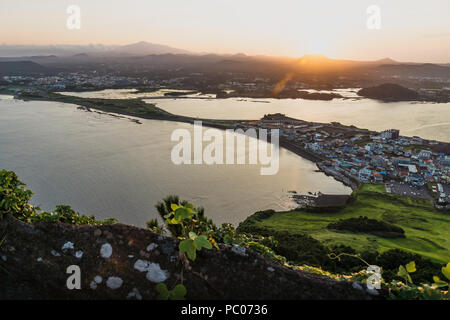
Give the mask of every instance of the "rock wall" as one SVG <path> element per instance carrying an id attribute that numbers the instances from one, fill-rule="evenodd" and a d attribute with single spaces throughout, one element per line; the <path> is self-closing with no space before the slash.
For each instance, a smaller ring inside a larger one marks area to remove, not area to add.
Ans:
<path id="1" fill-rule="evenodd" d="M 79 226 L 41 223 L 33 225 L 24 223 L 6 215 L 0 222 L 0 240 L 6 235 L 6 239 L 0 247 L 0 299 L 155 299 L 158 294 L 155 288 L 158 282 L 164 282 L 170 290 L 181 281 L 181 271 L 187 291 L 187 299 L 365 299 L 382 298 L 370 294 L 360 285 L 349 282 L 338 282 L 323 276 L 287 268 L 263 257 L 257 253 L 244 248 L 221 245 L 220 249 L 204 250 L 200 251 L 195 262 L 190 262 L 191 270 L 186 270 L 178 252 L 178 243 L 176 239 L 160 236 L 144 229 L 122 224 L 99 226 Z M 65 272 L 70 265 L 79 266 L 81 271 L 81 289 L 68 290 L 66 282 L 71 275 Z"/>

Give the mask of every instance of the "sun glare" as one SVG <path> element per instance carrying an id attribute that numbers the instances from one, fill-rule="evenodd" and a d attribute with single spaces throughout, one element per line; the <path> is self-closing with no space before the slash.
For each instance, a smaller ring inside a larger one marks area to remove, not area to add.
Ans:
<path id="1" fill-rule="evenodd" d="M 326 55 L 326 56 L 330 55 L 329 48 L 326 41 L 323 39 L 312 39 L 307 43 L 306 50 L 306 54 L 315 55 Z"/>

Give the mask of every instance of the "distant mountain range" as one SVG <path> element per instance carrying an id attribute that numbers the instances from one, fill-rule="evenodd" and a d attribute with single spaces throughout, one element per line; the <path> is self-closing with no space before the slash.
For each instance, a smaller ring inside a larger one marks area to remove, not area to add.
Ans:
<path id="1" fill-rule="evenodd" d="M 109 70 L 120 68 L 127 70 L 147 71 L 152 72 L 156 70 L 182 70 L 188 73 L 219 73 L 224 72 L 233 73 L 240 72 L 265 76 L 282 77 L 287 74 L 330 74 L 334 76 L 350 75 L 353 77 L 368 76 L 377 78 L 397 76 L 404 77 L 439 77 L 450 78 L 450 64 L 412 63 L 399 62 L 389 58 L 372 61 L 361 61 L 334 59 L 321 55 L 306 55 L 300 58 L 257 56 L 249 56 L 241 53 L 237 54 L 200 54 L 164 45 L 142 42 L 121 46 L 89 45 L 83 46 L 75 45 L 29 46 L 0 45 L 0 74 L 9 75 L 20 73 L 52 73 L 63 70 L 84 70 L 94 68 Z"/>
<path id="2" fill-rule="evenodd" d="M 139 56 L 153 54 L 192 54 L 189 51 L 164 45 L 151 43 L 142 41 L 134 44 L 120 46 L 116 45 L 51 45 L 45 46 L 23 45 L 0 45 L 0 57 L 42 56 L 47 56 L 51 55 L 68 57 L 67 56 L 85 55 L 116 56 Z"/>
<path id="3" fill-rule="evenodd" d="M 155 54 L 191 54 L 193 53 L 186 50 L 175 48 L 169 46 L 157 44 L 150 43 L 142 41 L 137 43 L 132 44 L 118 47 L 111 52 L 124 55 L 132 55 L 137 56 Z"/>

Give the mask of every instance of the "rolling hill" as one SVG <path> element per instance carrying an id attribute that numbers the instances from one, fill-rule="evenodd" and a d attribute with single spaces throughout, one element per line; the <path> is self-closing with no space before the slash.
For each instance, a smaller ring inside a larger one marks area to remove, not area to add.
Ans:
<path id="1" fill-rule="evenodd" d="M 25 75 L 45 73 L 49 73 L 53 70 L 34 62 L 30 61 L 9 61 L 7 62 L 0 62 L 0 75 Z"/>

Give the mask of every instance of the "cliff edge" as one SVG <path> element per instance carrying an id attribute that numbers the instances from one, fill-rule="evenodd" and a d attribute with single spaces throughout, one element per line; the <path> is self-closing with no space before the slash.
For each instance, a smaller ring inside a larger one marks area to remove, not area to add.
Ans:
<path id="1" fill-rule="evenodd" d="M 0 222 L 0 239 L 5 237 L 0 247 L 0 299 L 155 299 L 158 294 L 156 287 L 157 283 L 164 282 L 169 289 L 181 282 L 181 276 L 187 291 L 186 299 L 283 299 L 287 300 L 300 299 L 376 299 L 382 297 L 371 295 L 362 284 L 333 280 L 324 276 L 289 268 L 276 263 L 251 250 L 234 246 L 220 245 L 220 249 L 202 250 L 195 261 L 190 263 L 191 271 L 184 268 L 178 249 L 178 240 L 158 235 L 148 230 L 122 224 L 95 226 L 78 226 L 59 223 L 45 223 L 27 224 L 7 214 Z M 81 273 L 81 289 L 68 289 L 66 283 L 71 274 L 67 272 L 67 268 L 72 265 L 79 266 Z"/>

